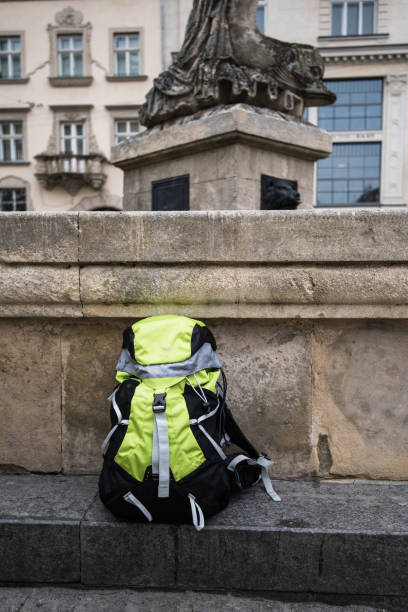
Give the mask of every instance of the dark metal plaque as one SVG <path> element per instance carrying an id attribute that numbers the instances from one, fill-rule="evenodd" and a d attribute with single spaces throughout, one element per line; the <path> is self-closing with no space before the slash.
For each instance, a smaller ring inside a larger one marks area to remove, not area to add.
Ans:
<path id="1" fill-rule="evenodd" d="M 189 210 L 189 174 L 153 181 L 152 182 L 152 210 L 159 211 L 164 211 Z"/>

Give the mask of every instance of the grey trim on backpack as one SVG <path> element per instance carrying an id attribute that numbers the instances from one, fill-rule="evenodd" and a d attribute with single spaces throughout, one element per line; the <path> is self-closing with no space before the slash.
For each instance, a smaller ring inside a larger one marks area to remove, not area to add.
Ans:
<path id="1" fill-rule="evenodd" d="M 118 362 L 116 366 L 116 370 L 126 372 L 140 379 L 160 378 L 169 377 L 184 377 L 207 368 L 212 368 L 221 369 L 222 366 L 217 353 L 212 349 L 211 344 L 206 342 L 187 360 L 180 362 L 166 364 L 148 365 L 141 365 L 133 359 L 127 349 L 122 349 Z"/>

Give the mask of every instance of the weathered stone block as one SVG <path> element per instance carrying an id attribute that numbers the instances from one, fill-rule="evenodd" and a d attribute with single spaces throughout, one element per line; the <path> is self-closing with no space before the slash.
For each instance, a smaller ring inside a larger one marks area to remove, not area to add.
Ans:
<path id="1" fill-rule="evenodd" d="M 78 213 L 35 213 L 27 212 L 23 214 L 2 213 L 2 221 L 0 225 L 0 262 L 15 263 L 72 263 L 78 261 Z"/>
<path id="2" fill-rule="evenodd" d="M 77 316 L 81 314 L 81 305 L 79 293 L 79 269 L 77 265 L 59 266 L 12 265 L 0 263 L 0 293 L 1 297 L 0 316 L 18 316 L 23 310 L 26 315 L 37 316 L 41 314 L 51 316 Z"/>
<path id="3" fill-rule="evenodd" d="M 406 210 L 394 211 L 338 211 L 207 211 L 175 212 L 79 213 L 79 254 L 81 263 L 135 262 L 144 263 L 186 263 L 213 262 L 278 263 L 293 264 L 303 262 L 312 263 L 353 262 L 406 262 L 408 258 L 408 214 Z"/>
<path id="4" fill-rule="evenodd" d="M 316 329 L 313 353 L 313 373 L 314 383 L 313 398 L 316 421 L 321 423 L 314 433 L 316 445 L 318 434 L 327 436 L 329 455 L 329 473 L 334 475 L 400 479 L 408 479 L 408 448 L 406 443 L 408 422 L 406 403 L 408 388 L 405 371 L 408 360 L 408 325 L 404 322 L 373 321 L 369 322 L 343 322 L 335 323 L 321 322 Z"/>
<path id="5" fill-rule="evenodd" d="M 310 350 L 309 325 L 284 323 L 280 324 L 250 321 L 241 322 L 208 322 L 217 340 L 218 349 L 228 380 L 228 403 L 243 430 L 259 451 L 267 452 L 275 462 L 271 472 L 275 475 L 296 476 L 310 472 L 310 454 L 311 448 L 310 433 L 311 411 Z"/>
<path id="6" fill-rule="evenodd" d="M 103 322 L 97 323 L 66 324 L 62 331 L 61 345 L 63 370 L 62 385 L 62 438 L 63 470 L 67 473 L 92 473 L 101 470 L 102 462 L 100 447 L 110 427 L 108 398 L 115 384 L 115 367 L 120 351 L 122 340 L 122 332 L 127 325 L 125 321 L 115 322 Z"/>
<path id="7" fill-rule="evenodd" d="M 61 396 L 62 376 L 59 331 L 59 325 L 54 323 L 28 320 L 2 319 L 0 323 L 0 383 L 1 393 L 0 464 L 5 464 L 4 469 L 29 470 L 47 472 L 58 472 L 61 468 Z"/>

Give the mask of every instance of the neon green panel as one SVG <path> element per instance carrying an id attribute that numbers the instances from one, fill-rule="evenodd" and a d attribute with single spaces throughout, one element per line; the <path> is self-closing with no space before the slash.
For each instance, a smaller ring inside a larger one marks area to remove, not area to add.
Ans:
<path id="1" fill-rule="evenodd" d="M 161 315 L 143 319 L 131 326 L 135 336 L 134 344 L 135 356 L 137 362 L 143 365 L 165 364 L 183 361 L 191 357 L 191 338 L 193 329 L 196 324 L 202 326 L 206 325 L 199 321 L 182 316 L 176 315 Z"/>
<path id="2" fill-rule="evenodd" d="M 132 399 L 129 423 L 126 434 L 114 460 L 127 472 L 139 481 L 143 481 L 144 476 L 147 466 L 151 465 L 153 430 L 153 414 L 152 410 L 153 396 L 153 390 L 142 382 L 136 388 Z"/>
<path id="3" fill-rule="evenodd" d="M 156 379 L 153 386 L 153 379 L 144 380 L 136 389 L 131 404 L 131 412 L 127 432 L 120 448 L 115 458 L 116 463 L 136 479 L 142 482 L 147 467 L 151 465 L 152 451 L 153 428 L 154 418 L 152 408 L 154 393 L 166 392 L 166 414 L 168 426 L 169 440 L 170 468 L 175 479 L 179 480 L 199 467 L 206 460 L 190 428 L 189 416 L 183 395 L 185 379 L 172 379 Z M 174 385 L 166 388 L 164 381 Z"/>
<path id="4" fill-rule="evenodd" d="M 192 386 L 197 387 L 196 378 L 201 387 L 202 387 L 216 393 L 216 384 L 218 380 L 220 373 L 220 369 L 214 370 L 208 370 L 204 369 L 194 374 L 187 376 Z"/>

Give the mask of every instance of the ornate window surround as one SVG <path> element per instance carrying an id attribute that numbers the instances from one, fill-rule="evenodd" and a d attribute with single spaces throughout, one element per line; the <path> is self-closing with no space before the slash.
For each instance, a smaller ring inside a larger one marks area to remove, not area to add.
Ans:
<path id="1" fill-rule="evenodd" d="M 145 38 L 144 27 L 129 27 L 127 28 L 109 28 L 109 60 L 110 74 L 106 76 L 106 80 L 111 82 L 144 81 L 148 79 L 148 75 L 144 74 L 145 68 L 144 54 Z M 139 74 L 132 76 L 119 76 L 115 75 L 114 46 L 114 35 L 119 34 L 129 34 L 132 33 L 137 33 L 139 36 Z"/>
<path id="2" fill-rule="evenodd" d="M 92 129 L 91 112 L 93 105 L 50 105 L 49 107 L 54 113 L 53 120 L 52 133 L 49 139 L 48 145 L 45 153 L 49 155 L 58 155 L 60 152 L 60 124 L 64 122 L 80 122 L 84 123 L 86 127 L 85 132 L 85 149 L 88 154 L 94 154 L 103 155 L 99 149 L 95 135 Z"/>
<path id="3" fill-rule="evenodd" d="M 55 87 L 90 86 L 93 80 L 91 73 L 91 50 L 90 43 L 92 26 L 90 22 L 84 23 L 84 17 L 82 13 L 70 7 L 66 7 L 55 15 L 55 24 L 48 24 L 47 29 L 49 34 L 50 50 L 50 68 L 51 74 L 49 78 L 50 84 Z M 84 76 L 78 77 L 65 77 L 59 76 L 58 63 L 58 35 L 82 34 L 83 43 L 83 68 Z"/>
<path id="4" fill-rule="evenodd" d="M 1 161 L 0 166 L 12 165 L 15 166 L 28 165 L 31 163 L 27 161 L 28 157 L 28 153 L 27 134 L 26 115 L 29 111 L 31 109 L 27 107 L 23 108 L 19 107 L 13 108 L 0 108 L 0 122 L 15 122 L 17 121 L 22 123 L 23 147 L 23 161 Z"/>
<path id="5" fill-rule="evenodd" d="M 26 75 L 26 56 L 25 31 L 10 31 L 0 30 L 0 37 L 13 37 L 17 36 L 20 38 L 21 46 L 20 56 L 21 64 L 21 77 L 17 78 L 7 79 L 0 79 L 0 85 L 13 84 L 23 84 L 28 83 L 29 79 Z"/>

